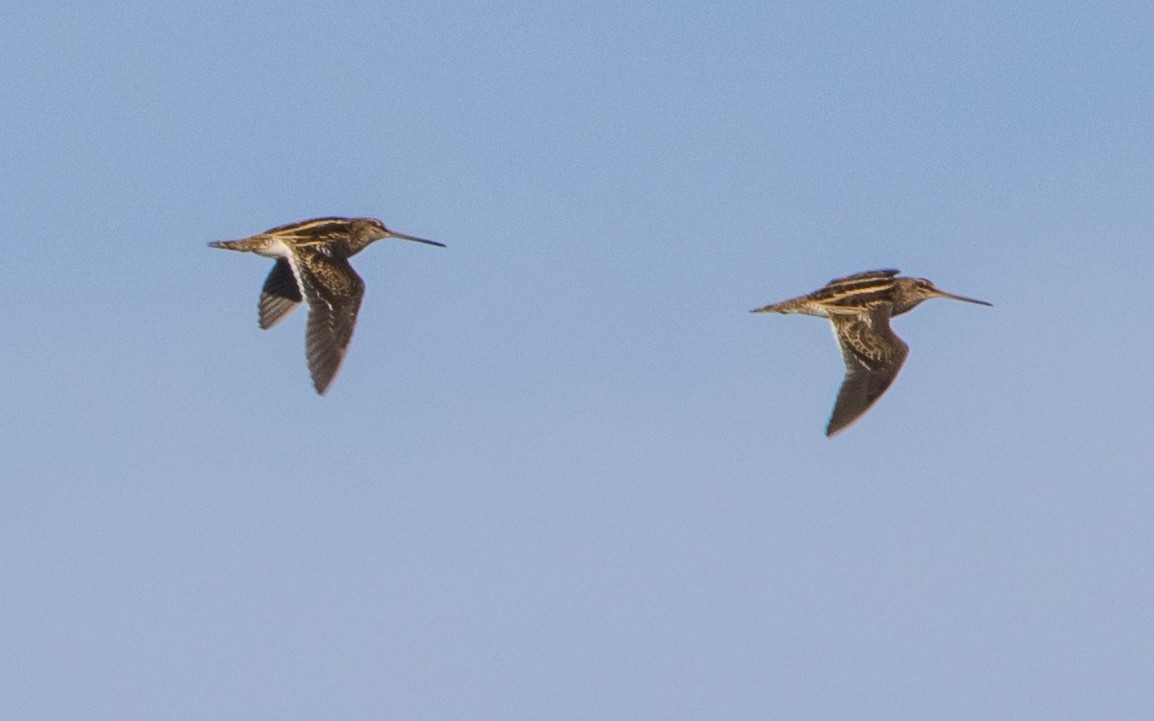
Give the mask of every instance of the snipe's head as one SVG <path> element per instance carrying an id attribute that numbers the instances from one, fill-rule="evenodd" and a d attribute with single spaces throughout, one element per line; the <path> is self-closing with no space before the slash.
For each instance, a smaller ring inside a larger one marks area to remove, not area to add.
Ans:
<path id="1" fill-rule="evenodd" d="M 396 232 L 389 229 L 379 220 L 374 218 L 359 218 L 351 221 L 349 229 L 350 255 L 359 251 L 374 241 L 387 238 L 396 238 L 441 247 L 446 247 L 441 243 Z"/>
<path id="2" fill-rule="evenodd" d="M 903 278 L 895 278 L 894 299 L 894 315 L 908 311 L 915 307 L 923 301 L 932 298 L 948 298 L 992 307 L 991 303 L 942 291 L 936 288 L 932 282 L 923 278 Z"/>

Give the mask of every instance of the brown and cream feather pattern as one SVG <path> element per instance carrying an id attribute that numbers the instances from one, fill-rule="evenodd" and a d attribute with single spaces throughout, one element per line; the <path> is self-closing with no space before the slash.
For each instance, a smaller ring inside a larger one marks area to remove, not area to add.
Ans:
<path id="1" fill-rule="evenodd" d="M 324 217 L 279 226 L 243 239 L 209 243 L 214 247 L 259 254 L 276 260 L 264 283 L 258 306 L 260 328 L 272 328 L 303 301 L 309 306 L 306 334 L 306 357 L 315 389 L 323 395 L 331 384 L 347 353 L 365 290 L 364 284 L 347 259 L 377 240 L 390 237 L 443 247 L 441 243 L 391 231 L 375 218 Z"/>
<path id="2" fill-rule="evenodd" d="M 831 280 L 827 285 L 811 293 L 762 307 L 752 312 L 799 313 L 829 318 L 844 359 L 846 371 L 827 429 L 827 435 L 833 435 L 861 417 L 893 383 L 908 354 L 908 345 L 890 328 L 890 318 L 909 311 L 926 299 L 940 297 L 987 305 L 986 302 L 941 291 L 926 279 L 900 277 L 896 268 L 863 272 Z"/>

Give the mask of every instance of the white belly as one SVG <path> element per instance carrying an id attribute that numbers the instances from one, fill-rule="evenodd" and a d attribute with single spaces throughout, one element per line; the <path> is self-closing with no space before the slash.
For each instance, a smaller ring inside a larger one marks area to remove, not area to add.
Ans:
<path id="1" fill-rule="evenodd" d="M 287 245 L 284 244 L 282 240 L 275 238 L 261 249 L 254 251 L 263 256 L 273 258 L 291 258 L 292 255 Z"/>

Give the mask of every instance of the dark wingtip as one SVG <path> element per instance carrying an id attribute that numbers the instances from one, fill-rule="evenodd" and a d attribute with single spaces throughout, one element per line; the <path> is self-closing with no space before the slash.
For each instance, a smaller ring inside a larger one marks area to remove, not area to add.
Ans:
<path id="1" fill-rule="evenodd" d="M 864 415 L 864 411 L 853 418 L 845 419 L 841 419 L 839 423 L 832 416 L 827 426 L 825 434 L 827 438 L 831 438 L 855 423 Z"/>

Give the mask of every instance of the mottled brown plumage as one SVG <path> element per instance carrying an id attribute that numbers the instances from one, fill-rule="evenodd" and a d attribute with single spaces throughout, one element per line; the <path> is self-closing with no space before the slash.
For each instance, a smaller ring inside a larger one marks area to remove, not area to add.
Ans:
<path id="1" fill-rule="evenodd" d="M 927 279 L 896 277 L 900 271 L 890 269 L 864 272 L 836 279 L 813 293 L 762 307 L 751 312 L 799 313 L 828 318 L 831 322 L 845 362 L 846 372 L 826 433 L 831 436 L 861 417 L 891 385 L 908 355 L 908 346 L 890 329 L 890 318 L 913 309 L 924 300 L 935 297 L 949 298 L 990 306 L 987 302 L 940 291 Z"/>
<path id="2" fill-rule="evenodd" d="M 364 292 L 364 284 L 347 260 L 376 240 L 392 237 L 443 247 L 441 243 L 393 232 L 376 219 L 326 217 L 280 226 L 240 240 L 211 242 L 209 246 L 254 253 L 277 259 L 263 286 L 259 303 L 259 324 L 262 329 L 270 329 L 304 300 L 310 309 L 306 335 L 306 357 L 317 394 L 324 394 L 340 367 L 349 346 Z"/>

